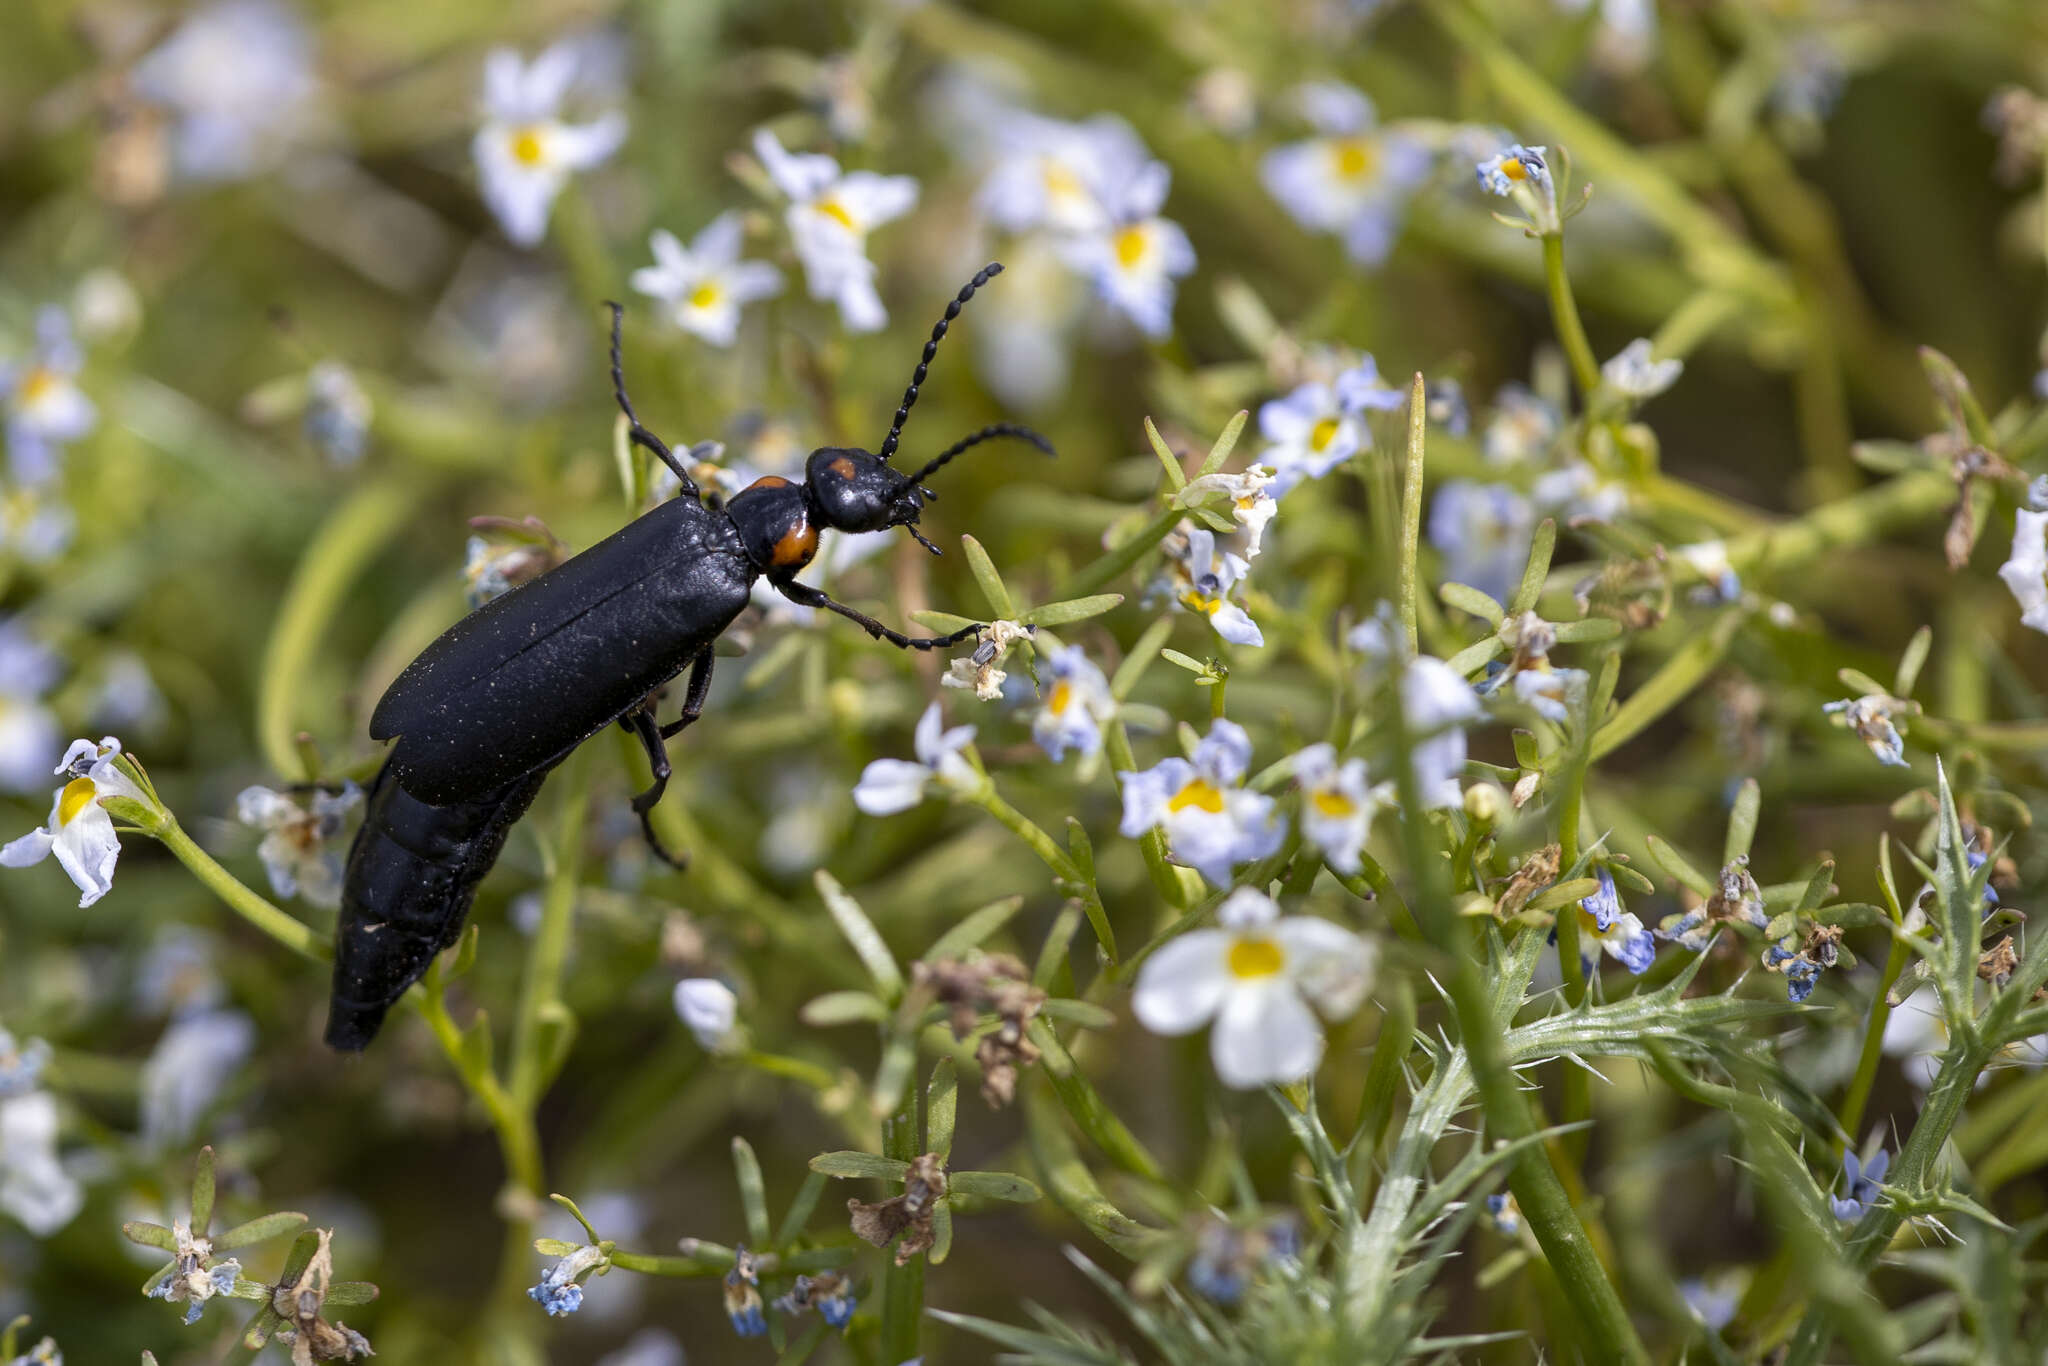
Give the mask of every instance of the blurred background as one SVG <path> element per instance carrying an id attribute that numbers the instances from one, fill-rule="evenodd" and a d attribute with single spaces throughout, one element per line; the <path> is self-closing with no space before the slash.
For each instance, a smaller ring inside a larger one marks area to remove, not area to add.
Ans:
<path id="1" fill-rule="evenodd" d="M 1010 266 L 955 324 L 905 436 L 913 460 L 992 420 L 1034 423 L 1060 458 L 992 444 L 949 467 L 922 528 L 949 553 L 935 561 L 904 537 L 836 548 L 809 577 L 898 626 L 920 609 L 983 613 L 957 541 L 967 531 L 1042 602 L 1154 488 L 1146 415 L 1182 450 L 1315 372 L 1317 347 L 1373 352 L 1386 376 L 1456 380 L 1474 418 L 1432 447 L 1433 468 L 1472 474 L 1502 385 L 1563 394 L 1535 245 L 1492 219 L 1471 165 L 1507 141 L 1570 145 L 1594 198 L 1569 230 L 1570 271 L 1599 357 L 1693 309 L 1685 380 L 1646 414 L 1663 472 L 1727 503 L 1639 502 L 1633 535 L 1678 546 L 1864 486 L 1851 440 L 1917 441 L 1939 426 L 1913 347 L 1947 352 L 1992 413 L 2026 400 L 2044 368 L 2040 172 L 1993 95 L 2048 77 L 2048 11 L 2033 3 L 1482 2 L 606 3 L 13 0 L 0 49 L 0 358 L 10 358 L 9 464 L 0 503 L 0 836 L 43 821 L 64 741 L 117 733 L 199 841 L 260 890 L 259 832 L 234 819 L 243 788 L 370 771 L 367 708 L 517 538 L 469 519 L 539 517 L 570 550 L 589 546 L 639 511 L 615 460 L 602 299 L 626 301 L 625 370 L 643 421 L 743 481 L 826 443 L 878 444 L 930 323 L 984 260 Z M 81 1212 L 41 1237 L 0 1215 L 0 1320 L 25 1311 L 78 1362 L 227 1360 L 231 1315 L 188 1329 L 135 1291 L 158 1257 L 130 1257 L 118 1222 L 180 1213 L 193 1151 L 215 1144 L 231 1199 L 336 1228 L 336 1272 L 384 1291 L 351 1320 L 390 1362 L 457 1360 L 494 1294 L 538 1276 L 538 1257 L 501 1267 L 498 1151 L 417 1018 L 403 1011 L 364 1059 L 342 1061 L 318 1042 L 326 974 L 247 930 L 154 844 L 130 838 L 111 894 L 85 910 L 53 866 L 0 874 L 0 1027 L 47 1040 Z M 864 1031 L 805 1029 L 795 1008 L 858 974 L 823 920 L 809 875 L 829 867 L 906 955 L 995 894 L 1031 898 L 1007 933 L 1028 959 L 1060 904 L 1041 867 L 1003 831 L 934 803 L 884 823 L 858 815 L 848 793 L 868 759 L 900 756 L 943 667 L 781 608 L 742 621 L 703 721 L 675 744 L 674 825 L 698 859 L 687 876 L 651 868 L 626 802 L 642 772 L 618 736 L 599 736 L 568 999 L 583 1027 L 541 1115 L 551 1188 L 575 1194 L 606 1236 L 648 1251 L 740 1235 L 727 1140 L 751 1139 L 778 1209 L 814 1152 L 848 1145 L 813 1091 L 705 1056 L 669 1004 L 680 976 L 723 976 L 758 1042 L 852 1079 L 875 1064 Z M 2013 626 L 1998 522 L 1961 576 L 1942 563 L 1943 508 L 1925 508 L 1887 539 L 1749 581 L 1798 609 L 1742 635 L 1716 680 L 1608 766 L 1603 800 L 1628 843 L 1647 828 L 1716 852 L 1730 782 L 1764 783 L 1760 878 L 1831 850 L 1846 897 L 1869 899 L 1875 836 L 1922 774 L 1881 768 L 1818 714 L 1844 664 L 1883 677 L 1920 623 L 1939 631 L 1923 697 L 1950 718 L 2039 717 L 2045 654 Z M 1010 231 L 989 185 L 1022 118 L 1118 118 L 1172 176 L 1160 215 L 1184 229 L 1194 259 L 1158 328 L 1043 223 Z M 1331 625 L 1387 591 L 1367 479 L 1343 477 L 1286 504 L 1258 578 L 1267 647 L 1235 653 L 1229 703 L 1274 755 L 1319 733 L 1332 680 Z M 1726 1160 L 1723 1123 L 1625 1075 L 1602 1091 L 1592 1165 L 1615 1219 L 1679 1275 L 1708 1276 L 1770 1245 Z M 1200 1044 L 1169 1045 L 1124 1026 L 1085 1059 L 1126 1120 L 1191 1183 L 1217 1182 L 1216 1144 L 1237 1144 L 1269 1200 L 1288 1199 L 1290 1147 L 1269 1105 L 1207 1092 Z M 791 149 L 918 183 L 914 206 L 867 236 L 887 325 L 865 332 L 811 291 L 756 129 Z M 1274 149 L 1332 133 L 1303 82 L 1344 82 L 1421 153 L 1388 208 L 1383 260 L 1282 201 L 1261 169 Z M 1107 1313 L 1059 1251 L 1082 1233 L 1048 1205 L 964 1219 L 931 1303 L 1013 1321 L 1028 1298 L 1075 1318 Z M 1030 760 L 1028 694 L 964 714 L 1010 799 L 1049 828 L 1078 815 L 1139 939 L 1157 911 L 1108 785 Z M 551 1361 L 594 1362 L 652 1325 L 705 1361 L 737 1358 L 714 1286 L 611 1274 L 563 1325 L 521 1305 Z M 686 243 L 727 210 L 782 290 L 744 307 L 728 345 L 686 329 L 670 300 L 634 292 L 657 228 Z M 547 184 L 493 184 L 486 65 L 495 49 L 566 52 L 547 117 L 592 135 Z M 545 862 L 532 832 L 516 834 L 476 906 L 483 947 L 460 998 L 509 1014 Z M 1846 1008 L 1799 1031 L 1815 1077 L 1847 1075 L 1867 980 L 1824 985 Z M 963 1102 L 957 1165 L 1016 1162 L 1019 1120 Z M 1130 601 L 1070 635 L 1113 659 L 1153 618 L 1141 573 L 1112 586 Z M 1516 1290 L 1477 1291 L 1458 1271 L 1442 1289 L 1461 1330 L 1529 1322 Z M 1584 123 L 1547 126 L 1501 92 L 1499 51 Z M 1733 287 L 1717 232 L 1772 267 L 1774 308 Z M 1194 722 L 1208 704 L 1162 667 L 1144 697 Z M 2023 808 L 2040 799 L 2040 750 L 2000 757 Z M 1582 127 L 1620 145 L 1640 179 L 1603 177 Z M 983 1360 L 986 1345 L 935 1329 L 928 1361 Z M 1909 1076 L 1888 1064 L 1873 1115 L 1915 1104 Z M 34 366 L 90 403 L 35 409 Z M 1677 195 L 1707 226 L 1676 233 L 1657 195 Z M 519 195 L 546 209 L 544 234 L 520 243 Z M 2019 1172 L 2012 1217 L 2040 1212 L 2043 1188 Z M 1217 653 L 1198 619 L 1181 618 L 1177 648 Z M 1564 559 L 1593 561 L 1613 544 L 1569 535 Z M 1369 1012 L 1331 1046 L 1369 1041 Z M 1478 757 L 1512 763 L 1498 729 Z M 286 903 L 324 932 L 332 911 Z"/>

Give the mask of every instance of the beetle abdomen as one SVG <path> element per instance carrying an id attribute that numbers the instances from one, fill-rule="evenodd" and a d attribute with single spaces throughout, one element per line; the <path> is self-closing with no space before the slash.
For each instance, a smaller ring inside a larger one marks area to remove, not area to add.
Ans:
<path id="1" fill-rule="evenodd" d="M 399 784 L 388 761 L 370 786 L 365 818 L 351 848 L 345 875 L 326 1040 L 336 1050 L 359 1051 L 375 1036 L 390 1006 L 424 973 L 434 956 L 457 941 L 479 883 L 496 860 L 510 829 L 529 806 L 547 776 L 544 766 L 474 800 L 437 806 L 412 797 Z"/>

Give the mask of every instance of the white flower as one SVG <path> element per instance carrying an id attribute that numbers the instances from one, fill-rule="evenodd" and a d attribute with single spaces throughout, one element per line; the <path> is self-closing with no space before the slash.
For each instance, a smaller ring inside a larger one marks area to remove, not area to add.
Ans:
<path id="1" fill-rule="evenodd" d="M 1352 628 L 1347 638 L 1348 645 L 1362 655 L 1369 670 L 1375 673 L 1407 653 L 1406 632 L 1393 603 L 1381 599 L 1375 605 L 1371 615 Z"/>
<path id="2" fill-rule="evenodd" d="M 1130 173 L 1123 183 L 1103 190 L 1106 221 L 1094 230 L 1062 238 L 1057 246 L 1069 266 L 1090 280 L 1098 295 L 1149 337 L 1160 339 L 1171 333 L 1177 279 L 1193 271 L 1196 259 L 1189 237 L 1179 224 L 1158 215 L 1170 187 L 1171 171 L 1163 162 L 1149 161 Z"/>
<path id="3" fill-rule="evenodd" d="M 594 167 L 609 158 L 623 142 L 628 128 L 625 116 L 615 110 L 587 123 L 571 124 L 562 120 L 559 110 L 578 74 L 579 50 L 574 44 L 557 42 L 528 65 L 513 48 L 494 49 L 486 59 L 482 111 L 484 120 L 472 142 L 482 195 L 511 242 L 526 247 L 537 245 L 544 236 L 553 201 L 574 172 Z"/>
<path id="4" fill-rule="evenodd" d="M 1450 807 L 1461 802 L 1460 778 L 1465 766 L 1468 745 L 1462 726 L 1483 715 L 1483 704 L 1473 687 L 1442 660 L 1421 655 L 1410 662 L 1401 677 L 1401 705 L 1406 727 L 1412 739 L 1411 759 L 1418 787 L 1426 807 Z"/>
<path id="5" fill-rule="evenodd" d="M 1211 1055 L 1219 1077 L 1227 1086 L 1242 1089 L 1302 1079 L 1315 1070 L 1324 1042 L 1315 1011 L 1334 1021 L 1355 1012 L 1371 986 L 1376 951 L 1367 941 L 1331 922 L 1308 916 L 1281 917 L 1273 900 L 1259 891 L 1242 887 L 1225 900 L 1217 913 L 1221 928 L 1192 930 L 1165 944 L 1144 963 L 1134 990 L 1133 1011 L 1148 1030 L 1165 1035 L 1187 1035 L 1212 1020 Z"/>
<path id="6" fill-rule="evenodd" d="M 1505 604 L 1521 580 L 1536 520 L 1531 503 L 1509 485 L 1456 479 L 1441 484 L 1432 500 L 1427 529 L 1429 542 L 1445 554 L 1445 578 L 1469 585 Z"/>
<path id="7" fill-rule="evenodd" d="M 37 314 L 35 347 L 29 359 L 0 362 L 0 399 L 5 405 L 5 433 L 11 473 L 16 482 L 31 486 L 45 484 L 55 475 L 61 447 L 90 433 L 97 423 L 97 410 L 74 381 L 83 363 L 83 355 L 72 335 L 69 317 L 62 308 L 51 304 Z"/>
<path id="8" fill-rule="evenodd" d="M 1340 405 L 1348 411 L 1356 412 L 1365 410 L 1394 411 L 1402 408 L 1408 400 L 1408 390 L 1389 386 L 1381 377 L 1375 358 L 1370 353 L 1362 355 L 1357 365 L 1339 374 L 1335 382 L 1335 390 Z"/>
<path id="9" fill-rule="evenodd" d="M 2022 609 L 2022 624 L 2037 631 L 2048 633 L 2048 511 L 2024 509 L 2017 510 L 2011 554 L 1998 573 Z"/>
<path id="10" fill-rule="evenodd" d="M 1930 1009 L 1927 995 L 1908 998 L 1892 1009 L 1887 1019 L 1881 1043 L 1883 1054 L 1900 1059 L 1902 1072 L 1915 1088 L 1925 1093 L 1939 1071 L 1939 1055 L 1946 1051 L 1949 1041 L 1947 1029 L 1938 1005 Z"/>
<path id="11" fill-rule="evenodd" d="M 56 681 L 62 667 L 55 654 L 9 620 L 0 620 L 0 791 L 28 792 L 40 787 L 49 770 L 49 762 L 62 741 L 56 717 L 40 700 Z"/>
<path id="12" fill-rule="evenodd" d="M 1008 674 L 999 666 L 1013 643 L 1031 638 L 1035 630 L 1016 621 L 998 620 L 983 627 L 976 648 L 970 655 L 953 660 L 940 680 L 942 686 L 972 691 L 979 701 L 994 701 L 1001 697 Z"/>
<path id="13" fill-rule="evenodd" d="M 48 825 L 0 847 L 0 867 L 17 868 L 31 866 L 54 853 L 61 867 L 81 891 L 80 908 L 89 907 L 107 893 L 111 884 L 120 849 L 111 818 L 100 803 L 113 796 L 148 802 L 145 794 L 114 766 L 121 743 L 109 735 L 97 745 L 82 739 L 73 742 L 54 772 L 69 779 L 56 793 Z"/>
<path id="14" fill-rule="evenodd" d="M 251 1054 L 257 1037 L 250 1017 L 236 1010 L 211 1009 L 181 1015 L 170 1023 L 143 1068 L 141 1082 L 141 1115 L 144 1144 L 158 1150 L 181 1144 L 193 1135 L 201 1119 L 214 1105 L 234 1073 Z"/>
<path id="15" fill-rule="evenodd" d="M 1377 265 L 1387 257 L 1398 232 L 1400 211 L 1411 190 L 1427 176 L 1431 155 L 1421 143 L 1397 132 L 1375 129 L 1375 111 L 1368 96 L 1333 81 L 1297 87 L 1294 101 L 1322 136 L 1277 147 L 1262 160 L 1259 176 L 1270 194 L 1305 228 L 1341 235 L 1350 258 L 1364 265 Z"/>
<path id="16" fill-rule="evenodd" d="M 339 905 L 342 867 L 339 855 L 328 846 L 342 831 L 346 813 L 361 801 L 361 790 L 351 780 L 337 792 L 315 789 L 309 809 L 286 795 L 261 786 L 246 787 L 237 797 L 237 819 L 243 824 L 268 832 L 257 850 L 274 891 L 281 898 L 303 895 L 309 904 L 331 909 Z"/>
<path id="17" fill-rule="evenodd" d="M 907 214 L 918 200 L 919 184 L 908 176 L 884 176 L 868 171 L 843 172 L 837 161 L 821 154 L 790 154 L 768 129 L 755 133 L 754 151 L 777 188 L 790 200 L 786 220 L 795 250 L 803 264 L 811 298 L 837 305 L 847 330 L 859 333 L 876 331 L 886 325 L 887 315 L 875 287 L 876 266 L 867 258 L 867 236 L 874 228 Z"/>
<path id="18" fill-rule="evenodd" d="M 1169 544 L 1169 568 L 1174 599 L 1182 608 L 1205 617 L 1220 637 L 1235 644 L 1263 646 L 1263 632 L 1239 604 L 1229 599 L 1233 589 L 1247 576 L 1250 566 L 1244 557 L 1220 549 L 1213 531 L 1195 526 L 1184 531 L 1177 551 Z"/>
<path id="19" fill-rule="evenodd" d="M 1293 771 L 1302 791 L 1301 826 L 1304 838 L 1321 850 L 1331 867 L 1344 874 L 1356 874 L 1361 867 L 1360 854 L 1377 812 L 1394 806 L 1393 785 L 1390 781 L 1368 787 L 1366 765 L 1357 758 L 1338 765 L 1334 748 L 1328 744 L 1314 744 L 1302 750 L 1296 757 Z"/>
<path id="20" fill-rule="evenodd" d="M 1547 150 L 1544 146 L 1529 147 L 1515 144 L 1476 164 L 1475 168 L 1480 185 L 1492 194 L 1513 199 L 1527 215 L 1527 224 L 1540 234 L 1555 234 L 1561 228 L 1561 217 L 1557 202 L 1555 185 L 1545 158 Z"/>
<path id="21" fill-rule="evenodd" d="M 1055 762 L 1061 761 L 1070 748 L 1085 756 L 1098 752 L 1102 742 L 1101 727 L 1115 715 L 1116 704 L 1103 671 L 1088 659 L 1080 646 L 1068 645 L 1055 652 L 1046 662 L 1046 673 L 1052 683 L 1033 721 L 1033 738 Z"/>
<path id="22" fill-rule="evenodd" d="M 1110 226 L 1114 194 L 1151 160 L 1142 142 L 1124 120 L 1106 114 L 1078 124 L 1047 118 L 1013 107 L 989 128 L 997 162 L 977 195 L 977 203 L 997 227 L 1016 234 L 1040 229 L 1076 235 L 1102 231 Z"/>
<path id="23" fill-rule="evenodd" d="M 1540 515 L 1560 517 L 1568 524 L 1579 521 L 1611 523 L 1627 513 L 1629 502 L 1628 490 L 1621 482 L 1605 480 L 1584 460 L 1573 459 L 1562 467 L 1545 472 L 1536 479 L 1530 489 L 1530 499 Z"/>
<path id="24" fill-rule="evenodd" d="M 710 1052 L 721 1051 L 732 1038 L 736 1022 L 738 1001 L 734 992 L 722 982 L 709 978 L 693 978 L 679 981 L 673 991 L 674 1007 L 681 1020 L 691 1031 L 701 1047 Z"/>
<path id="25" fill-rule="evenodd" d="M 1534 461 L 1543 456 L 1560 430 L 1561 422 L 1555 406 L 1518 383 L 1508 383 L 1496 395 L 1494 414 L 1483 435 L 1482 448 L 1488 464 L 1511 465 Z"/>
<path id="26" fill-rule="evenodd" d="M 64 1366 L 64 1356 L 52 1337 L 45 1335 L 29 1352 L 14 1359 L 8 1366 Z"/>
<path id="27" fill-rule="evenodd" d="M 970 788 L 980 781 L 972 765 L 959 754 L 972 740 L 976 727 L 969 725 L 944 730 L 939 702 L 933 701 L 922 714 L 914 735 L 917 762 L 881 758 L 868 764 L 852 794 L 856 806 L 867 815 L 880 816 L 906 811 L 923 800 L 928 782 L 934 778 L 955 790 Z"/>
<path id="28" fill-rule="evenodd" d="M 1200 500 L 1204 494 L 1221 492 L 1229 499 L 1229 512 L 1245 534 L 1245 560 L 1255 559 L 1260 552 L 1264 529 L 1278 511 L 1276 497 L 1268 490 L 1277 480 L 1276 472 L 1266 465 L 1254 465 L 1237 474 L 1215 473 L 1202 476 L 1189 482 L 1182 495 L 1184 505 Z"/>
<path id="29" fill-rule="evenodd" d="M 1602 376 L 1609 387 L 1629 398 L 1640 400 L 1660 394 L 1675 384 L 1683 369 L 1683 362 L 1676 358 L 1652 359 L 1652 344 L 1647 338 L 1636 338 L 1602 366 Z"/>
<path id="30" fill-rule="evenodd" d="M 679 327 L 717 346 L 730 346 L 736 338 L 743 304 L 778 294 L 783 286 L 780 272 L 765 262 L 740 260 L 744 220 L 738 211 L 727 211 L 703 228 L 687 249 L 667 229 L 654 229 L 649 244 L 657 265 L 634 270 L 630 280 L 634 290 L 669 304 L 669 315 Z"/>
<path id="31" fill-rule="evenodd" d="M 1363 448 L 1367 442 L 1364 420 L 1358 409 L 1343 406 L 1333 385 L 1310 381 L 1283 397 L 1262 404 L 1258 418 L 1261 435 L 1270 443 L 1260 454 L 1261 462 L 1274 468 L 1273 497 L 1281 497 L 1304 479 L 1322 477 Z"/>
<path id="32" fill-rule="evenodd" d="M 1118 773 L 1123 786 L 1123 817 L 1120 829 L 1125 838 L 1136 838 L 1157 826 L 1165 831 L 1173 858 L 1195 868 L 1217 886 L 1228 886 L 1234 865 L 1266 857 L 1278 850 L 1284 840 L 1287 822 L 1276 814 L 1274 799 L 1241 788 L 1251 755 L 1251 742 L 1241 726 L 1219 718 L 1196 748 L 1192 761 L 1172 757 L 1145 771 Z"/>
<path id="33" fill-rule="evenodd" d="M 1567 720 L 1572 710 L 1582 705 L 1588 681 L 1587 672 L 1577 669 L 1522 668 L 1513 675 L 1513 690 L 1517 699 L 1529 705 L 1543 718 L 1562 724 Z"/>
<path id="34" fill-rule="evenodd" d="M 59 556 L 69 546 L 76 531 L 76 518 L 70 508 L 50 495 L 50 486 L 23 484 L 11 490 L 0 490 L 0 558 L 11 557 L 32 565 L 46 564 Z"/>
<path id="35" fill-rule="evenodd" d="M 318 121 L 318 84 L 312 69 L 312 38 L 294 9 L 271 0 L 225 0 L 197 11 L 134 66 L 131 83 L 143 98 L 169 109 L 176 118 L 175 154 L 178 173 L 194 181 L 230 181 L 248 177 L 277 166 Z"/>
<path id="36" fill-rule="evenodd" d="M 36 1238 L 48 1238 L 69 1223 L 82 1207 L 84 1196 L 79 1183 L 65 1171 L 56 1153 L 59 1119 L 56 1098 L 47 1092 L 41 1091 L 0 1100 L 0 1211 L 14 1218 Z"/>
<path id="37" fill-rule="evenodd" d="M 27 1094 L 36 1089 L 51 1054 L 50 1046 L 43 1039 L 30 1039 L 24 1044 L 18 1044 L 13 1034 L 0 1026 L 0 1100 Z"/>

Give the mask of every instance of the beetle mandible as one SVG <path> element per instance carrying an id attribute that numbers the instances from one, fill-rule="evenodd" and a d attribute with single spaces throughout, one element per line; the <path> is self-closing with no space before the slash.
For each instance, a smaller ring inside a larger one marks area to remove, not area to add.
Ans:
<path id="1" fill-rule="evenodd" d="M 746 608 L 754 582 L 762 578 L 795 603 L 838 613 L 899 648 L 946 648 L 978 633 L 978 624 L 936 638 L 907 636 L 794 578 L 816 553 L 820 528 L 863 533 L 902 527 L 934 554 L 940 553 L 915 525 L 932 492 L 922 483 L 963 451 L 997 437 L 1016 437 L 1052 454 L 1045 438 L 1015 423 L 994 423 L 962 438 L 907 476 L 888 464 L 940 343 L 967 300 L 1003 268 L 992 262 L 963 286 L 934 327 L 880 449 L 822 447 L 808 456 L 803 481 L 765 476 L 717 506 L 706 504 L 684 463 L 640 421 L 626 393 L 621 353 L 621 306 L 611 303 L 611 378 L 632 441 L 665 463 L 681 481 L 677 495 L 570 560 L 475 610 L 428 646 L 393 682 L 371 714 L 370 736 L 395 743 L 368 790 L 365 817 L 352 845 L 345 872 L 326 1040 L 336 1050 L 359 1051 L 374 1037 L 391 1005 L 459 935 L 478 885 L 551 770 L 585 740 L 616 722 L 638 738 L 650 759 L 654 782 L 632 802 L 653 849 L 672 864 L 648 820 L 672 773 L 664 742 L 699 718 L 711 683 L 714 641 Z M 653 705 L 662 688 L 686 669 L 690 672 L 680 715 L 661 725 Z"/>

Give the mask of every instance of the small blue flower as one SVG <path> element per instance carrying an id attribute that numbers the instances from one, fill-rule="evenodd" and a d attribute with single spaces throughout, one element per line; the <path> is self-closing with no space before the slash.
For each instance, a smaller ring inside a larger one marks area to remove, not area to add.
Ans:
<path id="1" fill-rule="evenodd" d="M 1881 1196 L 1880 1184 L 1889 1164 L 1889 1152 L 1881 1148 L 1869 1161 L 1867 1166 L 1860 1165 L 1856 1154 L 1852 1151 L 1844 1154 L 1844 1183 L 1847 1189 L 1847 1197 L 1831 1197 L 1831 1206 L 1837 1218 L 1846 1222 L 1856 1222 Z"/>
<path id="2" fill-rule="evenodd" d="M 1536 522 L 1535 511 L 1527 499 L 1509 485 L 1454 479 L 1440 485 L 1431 504 L 1427 530 L 1429 542 L 1445 555 L 1445 578 L 1471 586 L 1505 603 L 1519 584 Z"/>
<path id="3" fill-rule="evenodd" d="M 1892 719 L 1893 710 L 1906 704 L 1880 694 L 1872 694 L 1825 704 L 1822 711 L 1838 718 L 1856 732 L 1879 762 L 1887 766 L 1910 767 L 1903 754 L 1903 740 Z"/>
<path id="4" fill-rule="evenodd" d="M 1389 386 L 1381 377 L 1373 355 L 1365 354 L 1357 365 L 1337 376 L 1334 387 L 1340 405 L 1351 412 L 1367 409 L 1381 411 L 1396 411 L 1405 405 L 1408 395 L 1406 389 Z"/>
<path id="5" fill-rule="evenodd" d="M 1657 939 L 1636 916 L 1623 908 L 1611 874 L 1603 865 L 1595 869 L 1599 888 L 1580 903 L 1583 933 L 1591 935 L 1608 954 L 1616 959 L 1632 974 L 1640 975 L 1648 969 L 1655 957 Z M 1589 973 L 1595 960 L 1591 954 L 1582 952 L 1582 966 Z"/>
<path id="6" fill-rule="evenodd" d="M 735 1333 L 743 1338 L 765 1336 L 767 1328 L 762 1299 L 758 1291 L 753 1256 L 743 1248 L 738 1249 L 735 1264 L 724 1279 L 724 1299 L 726 1311 Z"/>
<path id="7" fill-rule="evenodd" d="M 51 1050 L 45 1040 L 33 1039 L 18 1045 L 10 1032 L 0 1027 L 0 1099 L 26 1095 L 37 1088 L 41 1074 L 49 1059 Z"/>
<path id="8" fill-rule="evenodd" d="M 1516 144 L 1477 164 L 1475 168 L 1480 185 L 1493 194 L 1504 197 L 1511 196 L 1518 186 L 1531 185 L 1547 188 L 1552 184 L 1545 156 L 1547 148 Z"/>
<path id="9" fill-rule="evenodd" d="M 1489 1216 L 1495 1228 L 1502 1236 L 1511 1238 L 1517 1235 L 1521 1226 L 1520 1210 L 1512 1193 L 1502 1192 L 1487 1196 L 1485 1201 Z"/>
<path id="10" fill-rule="evenodd" d="M 605 1253 L 597 1246 L 589 1245 L 556 1262 L 528 1292 L 530 1298 L 541 1304 L 549 1316 L 564 1317 L 579 1310 L 583 1300 L 583 1288 L 576 1279 L 606 1261 Z"/>
<path id="11" fill-rule="evenodd" d="M 842 1273 L 827 1271 L 814 1276 L 799 1275 L 790 1291 L 774 1300 L 773 1308 L 792 1317 L 814 1308 L 829 1326 L 844 1329 L 857 1309 L 858 1301 L 851 1292 L 851 1282 Z"/>

